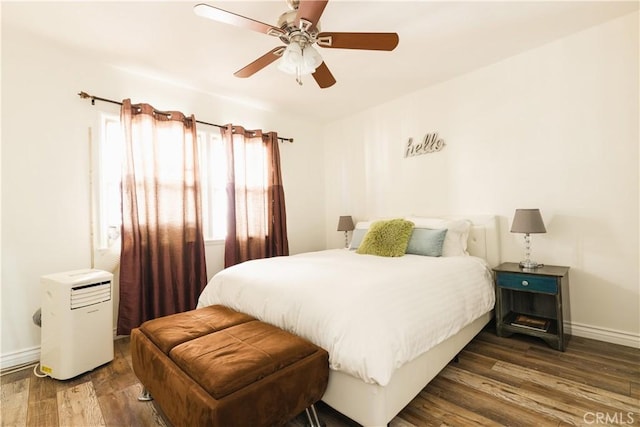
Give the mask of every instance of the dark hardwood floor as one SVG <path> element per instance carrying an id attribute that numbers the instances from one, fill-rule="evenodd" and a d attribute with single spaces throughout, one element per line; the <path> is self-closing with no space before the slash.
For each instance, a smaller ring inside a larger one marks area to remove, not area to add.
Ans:
<path id="1" fill-rule="evenodd" d="M 491 330 L 485 330 L 460 352 L 459 362 L 452 362 L 389 424 L 393 427 L 422 426 L 441 426 L 496 425 L 517 426 L 614 425 L 621 426 L 640 425 L 640 350 L 577 337 L 570 339 L 566 352 L 558 352 L 535 338 L 520 336 L 499 339 Z M 141 387 L 131 368 L 128 338 L 115 341 L 115 359 L 108 364 L 71 380 L 63 381 L 35 377 L 31 368 L 3 374 L 1 378 L 1 397 L 0 418 L 2 426 L 164 426 L 168 424 L 153 403 L 136 401 Z M 354 423 L 321 403 L 318 407 L 321 420 L 329 427 L 358 426 Z M 305 418 L 300 416 L 288 424 L 292 427 L 305 425 Z"/>

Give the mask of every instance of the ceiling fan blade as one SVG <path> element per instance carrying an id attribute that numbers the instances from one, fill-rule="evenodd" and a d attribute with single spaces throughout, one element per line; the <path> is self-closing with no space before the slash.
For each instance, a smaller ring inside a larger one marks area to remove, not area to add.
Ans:
<path id="1" fill-rule="evenodd" d="M 315 80 L 320 88 L 327 88 L 335 84 L 336 80 L 323 61 L 320 66 L 318 66 L 316 70 L 312 75 Z"/>
<path id="2" fill-rule="evenodd" d="M 365 33 L 343 32 L 324 32 L 317 35 L 317 45 L 326 48 L 358 49 L 369 50 L 373 50 L 392 51 L 399 44 L 399 38 L 397 33 Z"/>
<path id="3" fill-rule="evenodd" d="M 302 31 L 307 31 L 316 26 L 327 4 L 328 0 L 300 0 L 298 6 L 296 18 L 295 22 Z"/>
<path id="4" fill-rule="evenodd" d="M 272 63 L 281 57 L 285 49 L 285 46 L 280 46 L 273 49 L 241 69 L 235 72 L 234 75 L 237 77 L 244 78 L 249 77 Z"/>
<path id="5" fill-rule="evenodd" d="M 221 9 L 205 4 L 198 4 L 194 6 L 194 13 L 199 16 L 220 22 L 240 27 L 278 37 L 285 34 L 283 30 L 268 24 L 258 21 Z"/>

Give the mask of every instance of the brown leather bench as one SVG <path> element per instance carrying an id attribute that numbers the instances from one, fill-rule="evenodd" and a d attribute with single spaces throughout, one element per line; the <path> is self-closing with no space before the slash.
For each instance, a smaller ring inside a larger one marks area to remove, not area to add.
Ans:
<path id="1" fill-rule="evenodd" d="M 134 372 L 171 423 L 177 426 L 275 426 L 284 424 L 305 410 L 311 424 L 319 423 L 313 405 L 323 396 L 328 380 L 328 355 L 326 351 L 301 338 L 247 315 L 222 306 L 211 306 L 146 322 L 131 332 L 131 352 Z"/>

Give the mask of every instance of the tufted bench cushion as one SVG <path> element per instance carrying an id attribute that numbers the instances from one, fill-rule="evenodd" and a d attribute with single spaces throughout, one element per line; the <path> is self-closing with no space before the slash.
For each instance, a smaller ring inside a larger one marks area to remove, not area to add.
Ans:
<path id="1" fill-rule="evenodd" d="M 133 330 L 131 336 L 131 351 L 134 371 L 173 425 L 242 426 L 269 426 L 282 425 L 320 399 L 325 391 L 328 380 L 328 355 L 326 351 L 301 338 L 249 316 L 222 306 L 212 306 L 152 320 Z"/>

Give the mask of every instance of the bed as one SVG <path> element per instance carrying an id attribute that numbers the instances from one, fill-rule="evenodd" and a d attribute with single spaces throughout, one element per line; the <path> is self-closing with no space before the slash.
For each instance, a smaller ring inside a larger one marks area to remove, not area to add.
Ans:
<path id="1" fill-rule="evenodd" d="M 386 426 L 491 319 L 495 297 L 491 269 L 499 263 L 497 223 L 495 216 L 471 216 L 464 219 L 470 224 L 465 234 L 457 235 L 450 228 L 445 246 L 454 238 L 463 240 L 464 250 L 468 255 L 434 257 L 411 254 L 393 258 L 357 254 L 355 250 L 337 249 L 246 262 L 224 270 L 213 277 L 199 298 L 198 307 L 221 304 L 246 313 L 305 338 L 326 349 L 330 355 L 330 372 L 328 388 L 321 400 L 341 413 L 365 426 Z M 459 223 L 461 218 L 433 219 L 409 218 L 417 227 Z M 359 223 L 356 229 L 369 227 L 369 223 Z M 355 231 L 353 241 L 361 234 Z"/>

